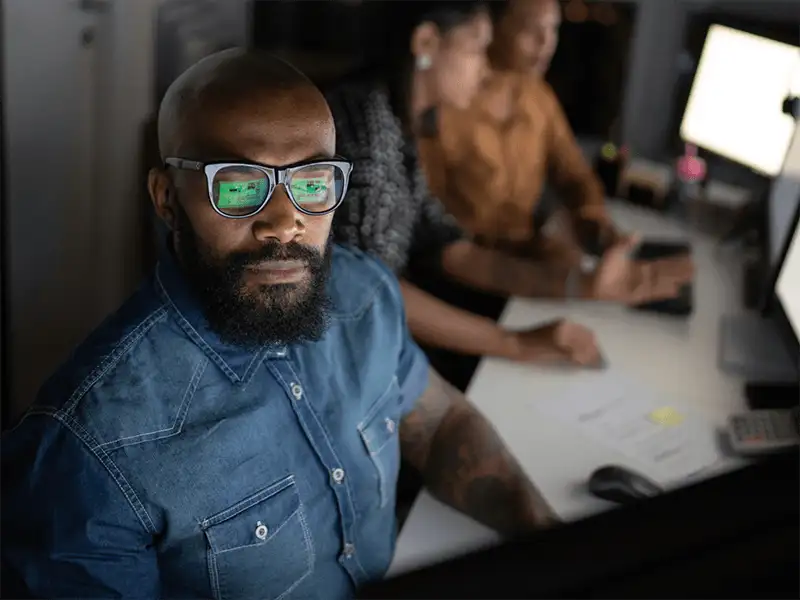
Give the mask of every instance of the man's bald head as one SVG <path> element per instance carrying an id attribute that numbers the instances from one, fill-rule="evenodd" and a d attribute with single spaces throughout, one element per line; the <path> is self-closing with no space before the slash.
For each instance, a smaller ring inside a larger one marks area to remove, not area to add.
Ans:
<path id="1" fill-rule="evenodd" d="M 227 343 L 260 347 L 268 343 L 319 339 L 327 325 L 326 281 L 330 265 L 329 240 L 333 213 L 311 214 L 301 208 L 290 193 L 296 171 L 283 180 L 271 169 L 305 164 L 314 173 L 326 173 L 326 167 L 314 168 L 335 156 L 335 135 L 332 115 L 320 91 L 300 72 L 277 57 L 240 50 L 229 50 L 212 55 L 188 69 L 168 89 L 159 111 L 159 147 L 166 166 L 149 171 L 148 186 L 157 214 L 171 230 L 170 245 L 212 328 Z M 244 196 L 262 203 L 253 214 L 233 218 L 219 209 L 220 200 L 233 189 L 243 195 L 233 197 L 237 203 Z"/>
<path id="2" fill-rule="evenodd" d="M 158 119 L 159 148 L 162 158 L 194 152 L 196 144 L 202 144 L 210 121 L 229 111 L 256 109 L 254 117 L 270 115 L 276 117 L 276 111 L 266 109 L 289 110 L 306 113 L 311 121 L 328 120 L 332 129 L 332 119 L 323 95 L 305 75 L 288 63 L 273 55 L 241 49 L 230 49 L 213 54 L 193 65 L 174 81 L 167 91 L 160 107 Z M 308 124 L 319 126 L 318 122 Z"/>

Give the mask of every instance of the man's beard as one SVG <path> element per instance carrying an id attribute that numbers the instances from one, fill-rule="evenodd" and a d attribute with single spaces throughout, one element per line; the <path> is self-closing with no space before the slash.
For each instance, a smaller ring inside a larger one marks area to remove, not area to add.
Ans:
<path id="1" fill-rule="evenodd" d="M 188 280 L 200 302 L 209 325 L 225 343 L 251 348 L 272 344 L 286 344 L 319 340 L 328 328 L 331 303 L 326 288 L 331 264 L 332 242 L 330 237 L 322 254 L 318 249 L 294 242 L 283 244 L 276 241 L 268 243 L 256 252 L 236 252 L 223 257 L 217 254 L 198 238 L 184 210 L 179 206 L 177 210 L 175 229 L 175 253 Z M 244 274 L 248 267 L 272 260 L 300 261 L 306 265 L 308 276 L 299 282 L 256 286 L 252 288 L 245 287 Z"/>

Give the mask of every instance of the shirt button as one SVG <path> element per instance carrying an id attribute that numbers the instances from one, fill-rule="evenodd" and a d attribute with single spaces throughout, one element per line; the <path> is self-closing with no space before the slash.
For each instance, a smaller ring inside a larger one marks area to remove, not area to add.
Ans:
<path id="1" fill-rule="evenodd" d="M 345 476 L 345 473 L 343 469 L 339 468 L 336 468 L 332 470 L 332 477 L 335 483 L 340 483 L 344 480 Z"/>
<path id="2" fill-rule="evenodd" d="M 303 390 L 301 386 L 300 385 L 296 383 L 292 383 L 291 385 L 291 389 L 292 393 L 295 398 L 295 399 L 299 400 L 301 399 L 303 394 Z"/>
<path id="3" fill-rule="evenodd" d="M 385 421 L 386 429 L 390 434 L 394 433 L 396 429 L 396 425 L 395 421 L 390 418 L 386 418 Z"/>
<path id="4" fill-rule="evenodd" d="M 258 539 L 263 540 L 267 538 L 269 532 L 268 528 L 259 521 L 255 530 L 255 534 Z"/>
<path id="5" fill-rule="evenodd" d="M 345 558 L 351 558 L 355 553 L 355 547 L 354 545 L 350 543 L 346 543 L 343 548 L 343 554 Z"/>

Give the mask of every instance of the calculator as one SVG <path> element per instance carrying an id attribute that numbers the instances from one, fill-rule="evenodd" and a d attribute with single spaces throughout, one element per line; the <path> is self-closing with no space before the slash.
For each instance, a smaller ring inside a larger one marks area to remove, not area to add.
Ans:
<path id="1" fill-rule="evenodd" d="M 744 455 L 756 455 L 794 449 L 800 445 L 800 408 L 794 408 L 783 410 L 758 410 L 737 414 L 730 417 L 728 427 L 730 442 L 734 451 Z"/>

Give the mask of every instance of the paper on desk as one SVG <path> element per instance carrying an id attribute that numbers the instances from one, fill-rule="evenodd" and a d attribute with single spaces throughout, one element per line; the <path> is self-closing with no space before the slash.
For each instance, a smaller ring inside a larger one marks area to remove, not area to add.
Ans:
<path id="1" fill-rule="evenodd" d="M 578 428 L 586 435 L 613 448 L 642 465 L 642 472 L 663 484 L 682 481 L 718 464 L 724 457 L 718 445 L 717 434 L 713 425 L 671 399 L 664 398 L 646 386 L 622 374 L 607 370 L 607 372 L 581 379 L 567 388 L 563 396 L 538 404 L 536 407 L 554 417 Z"/>

